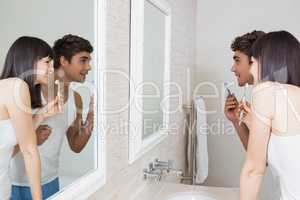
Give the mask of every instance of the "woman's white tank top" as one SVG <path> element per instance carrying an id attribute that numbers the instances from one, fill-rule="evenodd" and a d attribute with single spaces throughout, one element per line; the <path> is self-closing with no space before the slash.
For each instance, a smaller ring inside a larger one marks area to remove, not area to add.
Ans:
<path id="1" fill-rule="evenodd" d="M 281 195 L 281 200 L 300 200 L 300 135 L 290 136 L 278 136 L 274 134 L 271 134 L 268 147 L 268 164 L 271 169 L 277 176 L 279 183 Z"/>
<path id="2" fill-rule="evenodd" d="M 0 123 L 0 199 L 3 200 L 7 200 L 10 198 L 11 192 L 11 183 L 9 177 L 9 166 L 14 147 L 17 143 L 15 132 L 10 120 L 1 120 Z"/>

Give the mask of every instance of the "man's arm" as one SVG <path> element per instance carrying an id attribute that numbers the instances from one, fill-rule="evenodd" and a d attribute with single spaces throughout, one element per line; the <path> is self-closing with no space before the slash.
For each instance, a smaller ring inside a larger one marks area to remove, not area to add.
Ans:
<path id="1" fill-rule="evenodd" d="M 80 153 L 87 143 L 88 142 L 92 132 L 93 128 L 93 120 L 94 116 L 93 107 L 93 102 L 91 98 L 89 112 L 85 123 L 83 123 L 82 114 L 83 107 L 82 100 L 80 96 L 77 92 L 74 92 L 75 101 L 76 107 L 76 118 L 74 122 L 72 124 L 67 131 L 67 136 L 69 145 L 73 152 Z"/>
<path id="2" fill-rule="evenodd" d="M 247 150 L 249 135 L 249 130 L 247 126 L 243 123 L 239 124 L 238 111 L 238 102 L 235 96 L 232 94 L 227 97 L 225 104 L 224 112 L 227 119 L 231 121 L 242 143 L 245 150 Z"/>
<path id="3" fill-rule="evenodd" d="M 43 144 L 48 138 L 50 135 L 52 131 L 52 127 L 51 129 L 48 125 L 40 125 L 35 131 L 37 139 L 37 145 L 39 146 Z M 20 150 L 19 145 L 16 145 L 13 152 L 12 157 L 14 157 L 19 151 Z"/>

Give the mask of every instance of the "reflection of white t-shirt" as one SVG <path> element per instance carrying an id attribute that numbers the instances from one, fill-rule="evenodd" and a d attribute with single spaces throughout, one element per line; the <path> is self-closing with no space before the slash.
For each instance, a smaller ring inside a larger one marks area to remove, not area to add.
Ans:
<path id="1" fill-rule="evenodd" d="M 60 113 L 43 121 L 42 124 L 46 124 L 52 128 L 52 132 L 48 138 L 43 144 L 38 147 L 40 155 L 41 163 L 41 181 L 42 185 L 43 185 L 52 181 L 58 177 L 59 165 L 59 158 L 61 150 L 62 145 L 67 131 L 70 125 L 72 124 L 76 117 L 76 108 L 74 96 L 74 91 L 71 89 L 69 89 L 69 96 L 67 102 L 64 104 L 63 113 Z M 27 178 L 25 166 L 23 157 L 21 153 L 18 153 L 11 161 L 10 175 L 11 181 L 13 185 L 24 186 L 29 186 L 28 178 Z"/>

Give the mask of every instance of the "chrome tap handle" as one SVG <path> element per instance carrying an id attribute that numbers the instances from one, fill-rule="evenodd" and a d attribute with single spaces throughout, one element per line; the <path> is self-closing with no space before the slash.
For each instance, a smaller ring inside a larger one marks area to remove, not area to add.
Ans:
<path id="1" fill-rule="evenodd" d="M 169 170 L 169 169 L 173 168 L 173 162 L 172 160 L 164 161 L 160 161 L 159 159 L 155 159 L 153 163 L 153 167 L 156 168 L 161 168 Z"/>
<path id="2" fill-rule="evenodd" d="M 143 172 L 143 174 L 144 180 L 151 179 L 155 178 L 156 179 L 159 181 L 161 180 L 162 173 L 161 170 L 157 170 L 153 169 L 153 170 L 148 169 L 144 169 Z"/>

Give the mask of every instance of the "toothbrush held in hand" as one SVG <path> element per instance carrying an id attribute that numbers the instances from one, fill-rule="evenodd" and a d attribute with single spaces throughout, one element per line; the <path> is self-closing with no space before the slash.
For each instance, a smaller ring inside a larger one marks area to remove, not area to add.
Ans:
<path id="1" fill-rule="evenodd" d="M 242 103 L 244 103 L 245 105 L 246 101 L 246 90 L 247 90 L 249 85 L 248 84 L 247 82 L 244 89 L 244 93 L 242 97 L 242 101 L 241 99 Z M 244 112 L 242 109 L 239 115 L 239 125 L 241 125 L 243 118 Z"/>
<path id="2" fill-rule="evenodd" d="M 229 87 L 230 87 L 230 83 L 226 81 L 225 83 L 224 81 L 224 88 L 226 89 L 228 97 L 229 96 L 233 94 L 230 90 Z"/>
<path id="3" fill-rule="evenodd" d="M 244 112 L 242 109 L 239 115 L 239 125 L 240 127 L 243 119 Z M 242 101 L 244 104 L 245 100 L 245 96 L 242 97 Z"/>
<path id="4" fill-rule="evenodd" d="M 62 90 L 61 92 L 62 88 L 59 80 L 55 80 L 55 84 L 57 85 L 57 92 L 58 104 L 58 108 L 59 112 L 62 112 L 62 101 L 63 103 Z"/>

